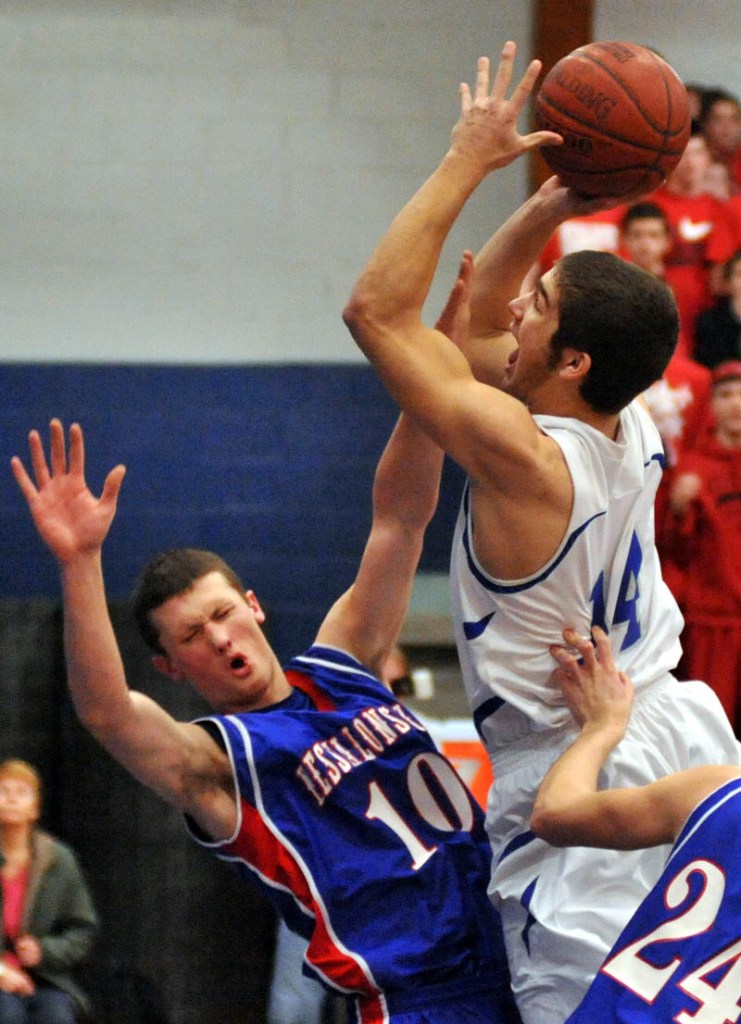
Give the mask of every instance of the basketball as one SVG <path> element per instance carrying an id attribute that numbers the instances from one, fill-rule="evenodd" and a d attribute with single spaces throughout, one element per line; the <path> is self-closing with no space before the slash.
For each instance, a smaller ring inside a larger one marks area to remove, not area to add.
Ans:
<path id="1" fill-rule="evenodd" d="M 689 139 L 691 124 L 689 102 L 685 86 L 671 66 L 651 50 L 630 42 L 611 41 L 590 43 L 575 50 L 557 62 L 544 79 L 535 102 L 535 128 L 557 132 L 565 139 L 562 145 L 541 147 L 543 158 L 565 184 L 588 196 L 621 196 L 635 192 L 648 192 L 659 186 L 677 164 Z"/>

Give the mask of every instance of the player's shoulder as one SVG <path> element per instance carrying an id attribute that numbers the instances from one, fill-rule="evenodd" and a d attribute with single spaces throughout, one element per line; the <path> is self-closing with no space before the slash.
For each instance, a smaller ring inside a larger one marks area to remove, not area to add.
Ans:
<path id="1" fill-rule="evenodd" d="M 318 683 L 329 686 L 338 685 L 343 691 L 347 689 L 389 695 L 390 691 L 357 657 L 344 649 L 325 644 L 315 643 L 305 652 L 292 658 L 284 667 L 287 672 L 297 672 L 309 676 Z"/>

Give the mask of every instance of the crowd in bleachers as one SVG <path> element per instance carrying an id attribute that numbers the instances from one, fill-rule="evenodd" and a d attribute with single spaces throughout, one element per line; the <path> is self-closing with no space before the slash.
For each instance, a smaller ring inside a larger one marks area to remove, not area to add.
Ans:
<path id="1" fill-rule="evenodd" d="M 686 616 L 680 677 L 707 679 L 717 691 L 737 732 L 741 736 L 741 102 L 726 89 L 688 85 L 693 120 L 692 133 L 682 159 L 666 181 L 642 201 L 565 222 L 543 250 L 538 270 L 544 273 L 562 254 L 584 248 L 614 251 L 664 279 L 674 292 L 680 315 L 680 337 L 675 354 L 663 378 L 644 395 L 665 442 L 666 468 L 656 507 L 657 537 L 664 575 Z"/>

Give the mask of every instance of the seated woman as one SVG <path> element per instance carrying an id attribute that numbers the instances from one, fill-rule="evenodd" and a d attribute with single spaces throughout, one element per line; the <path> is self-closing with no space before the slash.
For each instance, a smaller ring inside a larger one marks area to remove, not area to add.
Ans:
<path id="1" fill-rule="evenodd" d="M 0 867 L 2 924 L 0 971 L 0 1024 L 21 1024 L 42 1020 L 47 1024 L 74 1024 L 88 1008 L 87 998 L 74 979 L 72 972 L 88 955 L 97 932 L 98 920 L 89 892 L 76 859 L 70 848 L 37 827 L 41 801 L 41 780 L 36 770 L 24 760 L 12 759 L 0 763 L 0 851 L 3 860 Z"/>

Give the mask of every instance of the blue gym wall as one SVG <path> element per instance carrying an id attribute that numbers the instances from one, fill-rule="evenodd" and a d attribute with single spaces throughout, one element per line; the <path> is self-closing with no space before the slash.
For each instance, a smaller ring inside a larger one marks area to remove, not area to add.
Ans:
<path id="1" fill-rule="evenodd" d="M 142 565 L 163 547 L 187 545 L 211 548 L 227 559 L 264 602 L 269 616 L 268 632 L 281 657 L 290 656 L 311 640 L 325 610 L 353 578 L 370 524 L 370 502 L 374 468 L 396 418 L 396 410 L 369 367 L 362 365 L 301 365 L 225 367 L 0 364 L 0 485 L 0 598 L 55 598 L 60 594 L 55 563 L 37 536 L 8 464 L 12 454 L 26 455 L 28 430 L 37 426 L 45 435 L 51 416 L 82 423 L 87 440 L 87 478 L 97 494 L 109 469 L 120 461 L 128 466 L 116 518 L 104 551 L 106 579 L 110 599 L 126 598 Z M 459 469 L 447 463 L 440 509 L 428 533 L 422 569 L 445 572 L 461 477 Z"/>

